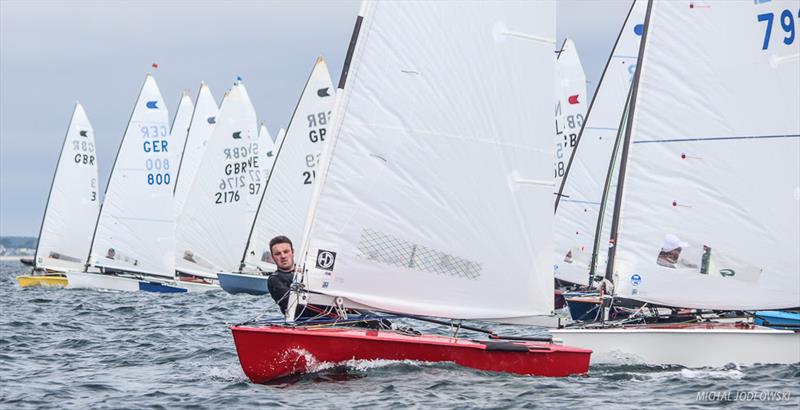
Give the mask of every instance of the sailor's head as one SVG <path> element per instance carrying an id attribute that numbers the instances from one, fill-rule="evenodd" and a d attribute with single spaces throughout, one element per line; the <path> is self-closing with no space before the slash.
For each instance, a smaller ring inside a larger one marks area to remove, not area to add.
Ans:
<path id="1" fill-rule="evenodd" d="M 109 248 L 107 251 L 107 253 L 106 258 L 113 259 L 115 258 L 115 252 L 114 248 Z"/>
<path id="2" fill-rule="evenodd" d="M 280 270 L 287 271 L 291 271 L 294 267 L 293 246 L 291 240 L 285 236 L 281 235 L 273 238 L 269 243 L 271 255 L 277 266 Z"/>
<path id="3" fill-rule="evenodd" d="M 671 262 L 676 262 L 683 248 L 690 246 L 687 242 L 681 240 L 680 238 L 673 234 L 667 234 L 665 237 L 660 254 L 662 257 L 666 258 Z"/>

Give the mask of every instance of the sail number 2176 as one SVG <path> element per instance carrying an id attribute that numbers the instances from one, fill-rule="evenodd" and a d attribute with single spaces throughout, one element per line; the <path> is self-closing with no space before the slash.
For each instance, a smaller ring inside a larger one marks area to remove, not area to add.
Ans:
<path id="1" fill-rule="evenodd" d="M 781 27 L 785 33 L 783 40 L 784 45 L 790 45 L 794 42 L 796 35 L 795 15 L 791 10 L 785 9 L 780 14 L 779 20 Z M 766 13 L 757 15 L 758 22 L 766 22 L 765 32 L 762 46 L 762 50 L 767 50 L 769 47 L 775 13 Z M 800 18 L 800 11 L 798 11 L 798 18 Z"/>

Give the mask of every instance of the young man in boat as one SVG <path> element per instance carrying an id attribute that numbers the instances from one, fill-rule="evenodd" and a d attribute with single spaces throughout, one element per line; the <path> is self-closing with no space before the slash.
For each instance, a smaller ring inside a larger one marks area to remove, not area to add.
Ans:
<path id="1" fill-rule="evenodd" d="M 295 266 L 292 242 L 288 237 L 282 235 L 272 238 L 269 243 L 271 255 L 277 267 L 276 271 L 270 274 L 267 282 L 269 293 L 280 309 L 282 314 L 286 314 L 290 291 L 294 277 Z M 296 314 L 297 319 L 319 318 L 323 319 L 336 317 L 334 313 L 330 313 L 330 307 L 310 304 L 297 307 Z M 378 329 L 386 329 L 391 328 L 391 322 L 385 319 L 350 322 L 348 325 Z M 348 310 L 348 314 L 362 315 L 364 312 Z M 413 328 L 406 330 L 413 332 Z"/>

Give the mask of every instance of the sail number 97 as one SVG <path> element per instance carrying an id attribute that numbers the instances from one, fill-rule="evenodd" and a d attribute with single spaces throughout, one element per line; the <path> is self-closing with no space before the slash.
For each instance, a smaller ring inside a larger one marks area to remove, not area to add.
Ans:
<path id="1" fill-rule="evenodd" d="M 794 42 L 796 35 L 795 14 L 787 8 L 780 13 L 779 21 L 782 29 L 785 33 L 783 40 L 784 45 L 790 45 Z M 773 24 L 775 17 L 775 13 L 766 13 L 757 15 L 758 22 L 766 22 L 765 32 L 762 46 L 762 50 L 767 50 L 769 47 Z M 800 18 L 800 11 L 798 11 L 798 18 Z"/>

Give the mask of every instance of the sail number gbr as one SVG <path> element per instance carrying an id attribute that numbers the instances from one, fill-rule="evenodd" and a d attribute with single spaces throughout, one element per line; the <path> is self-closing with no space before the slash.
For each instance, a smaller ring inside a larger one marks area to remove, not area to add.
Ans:
<path id="1" fill-rule="evenodd" d="M 783 44 L 790 45 L 795 41 L 796 33 L 796 25 L 794 12 L 788 9 L 784 9 L 780 14 L 779 20 L 781 28 L 785 34 L 782 40 Z M 776 13 L 766 13 L 757 15 L 757 21 L 766 23 L 764 36 L 762 46 L 762 50 L 766 50 L 769 48 L 772 31 Z M 797 16 L 800 20 L 800 11 L 798 11 Z"/>

